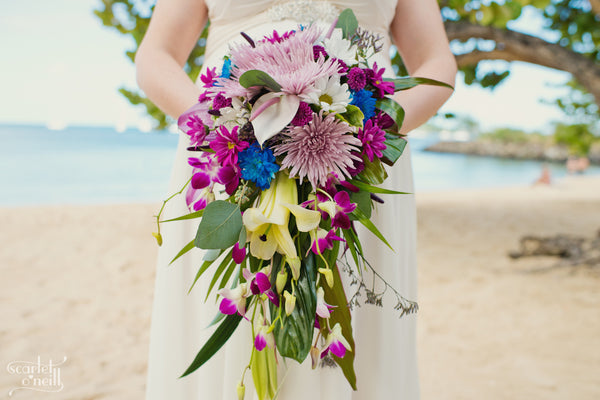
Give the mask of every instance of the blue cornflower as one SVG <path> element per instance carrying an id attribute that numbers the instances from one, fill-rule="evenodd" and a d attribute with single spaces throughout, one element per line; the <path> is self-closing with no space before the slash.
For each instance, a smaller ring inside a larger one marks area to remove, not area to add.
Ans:
<path id="1" fill-rule="evenodd" d="M 352 100 L 350 104 L 357 106 L 364 114 L 364 122 L 375 116 L 375 108 L 376 100 L 373 96 L 373 93 L 365 89 L 356 92 L 352 92 L 353 96 Z"/>
<path id="2" fill-rule="evenodd" d="M 255 183 L 260 189 L 264 190 L 270 187 L 270 181 L 274 178 L 275 174 L 280 168 L 276 163 L 275 156 L 270 148 L 261 149 L 258 143 L 254 142 L 249 147 L 238 154 L 239 166 L 240 164 L 242 178 Z"/>
<path id="3" fill-rule="evenodd" d="M 220 76 L 221 78 L 230 79 L 231 73 L 231 65 L 232 67 L 231 59 L 227 58 L 225 58 L 222 68 Z"/>

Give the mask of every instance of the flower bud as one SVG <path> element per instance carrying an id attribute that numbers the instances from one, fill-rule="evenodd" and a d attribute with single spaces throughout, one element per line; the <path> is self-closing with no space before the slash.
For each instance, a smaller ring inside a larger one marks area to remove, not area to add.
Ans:
<path id="1" fill-rule="evenodd" d="M 155 238 L 157 242 L 158 246 L 161 246 L 163 242 L 161 234 L 157 232 L 153 232 L 152 234 Z"/>
<path id="2" fill-rule="evenodd" d="M 324 276 L 329 287 L 333 287 L 334 283 L 334 280 L 332 270 L 328 268 L 319 268 L 318 272 L 319 271 Z"/>
<path id="3" fill-rule="evenodd" d="M 281 294 L 287 282 L 288 275 L 286 270 L 284 269 L 286 268 L 282 268 L 277 275 L 276 282 L 276 287 L 277 293 Z"/>
<path id="4" fill-rule="evenodd" d="M 239 382 L 237 386 L 237 390 L 238 400 L 244 400 L 245 394 L 245 387 L 243 383 L 244 382 Z"/>
<path id="5" fill-rule="evenodd" d="M 316 369 L 318 365 L 320 358 L 320 352 L 318 348 L 314 346 L 312 346 L 310 350 L 311 359 L 312 363 L 312 369 Z"/>
<path id="6" fill-rule="evenodd" d="M 300 273 L 301 263 L 300 259 L 297 257 L 292 258 L 286 257 L 286 261 L 290 267 L 292 271 L 292 275 L 294 280 L 298 280 L 299 278 Z"/>
<path id="7" fill-rule="evenodd" d="M 285 299 L 285 311 L 288 316 L 292 313 L 295 307 L 296 297 L 292 294 L 291 294 L 286 290 L 283 295 L 284 295 Z"/>

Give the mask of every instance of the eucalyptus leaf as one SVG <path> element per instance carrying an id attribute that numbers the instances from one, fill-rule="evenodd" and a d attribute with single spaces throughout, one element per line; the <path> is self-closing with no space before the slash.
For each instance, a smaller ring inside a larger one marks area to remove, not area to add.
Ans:
<path id="1" fill-rule="evenodd" d="M 210 250 L 206 250 L 203 257 L 203 261 L 213 261 L 217 259 L 219 257 L 223 250 L 221 249 L 208 249 Z"/>
<path id="2" fill-rule="evenodd" d="M 217 328 L 213 334 L 197 354 L 194 360 L 180 378 L 187 376 L 199 368 L 204 364 L 226 343 L 238 326 L 242 318 L 239 314 L 234 314 L 232 315 L 228 315 L 225 319 Z"/>
<path id="3" fill-rule="evenodd" d="M 352 9 L 348 8 L 341 12 L 339 16 L 336 24 L 336 28 L 341 28 L 344 39 L 349 39 L 356 31 L 358 27 L 358 21 Z"/>
<path id="4" fill-rule="evenodd" d="M 246 88 L 263 86 L 268 88 L 275 92 L 279 92 L 281 89 L 281 85 L 274 80 L 270 75 L 263 71 L 257 70 L 249 70 L 242 74 L 239 78 L 239 84 Z"/>
<path id="5" fill-rule="evenodd" d="M 204 249 L 222 249 L 230 247 L 238 241 L 241 230 L 243 226 L 240 208 L 236 205 L 225 201 L 220 200 L 209 203 L 205 209 L 204 216 L 199 225 L 195 242 L 195 246 Z"/>

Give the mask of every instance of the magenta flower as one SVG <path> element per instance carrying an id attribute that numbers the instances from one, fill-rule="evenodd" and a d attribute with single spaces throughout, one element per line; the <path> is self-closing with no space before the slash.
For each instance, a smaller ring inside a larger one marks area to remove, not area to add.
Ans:
<path id="1" fill-rule="evenodd" d="M 264 40 L 260 42 L 262 42 L 266 41 L 272 44 L 275 43 L 280 43 L 288 39 L 295 34 L 295 31 L 288 31 L 281 35 L 275 30 L 273 30 L 273 32 L 271 36 L 264 36 Z"/>
<path id="2" fill-rule="evenodd" d="M 224 314 L 231 315 L 237 313 L 242 316 L 246 315 L 245 314 L 246 300 L 246 296 L 247 288 L 245 283 L 242 283 L 235 288 L 231 289 L 226 288 L 222 289 L 217 293 L 223 297 L 219 306 L 220 312 Z"/>
<path id="3" fill-rule="evenodd" d="M 323 229 L 319 228 L 317 232 L 317 238 L 313 240 L 311 248 L 312 252 L 317 255 L 322 254 L 326 250 L 333 249 L 333 241 L 345 241 L 341 238 L 336 235 L 334 230 L 331 230 L 325 233 Z"/>
<path id="4" fill-rule="evenodd" d="M 298 110 L 291 122 L 292 125 L 297 126 L 303 126 L 309 123 L 312 119 L 314 114 L 308 103 L 301 101 L 299 104 Z"/>
<path id="5" fill-rule="evenodd" d="M 370 118 L 366 123 L 364 127 L 359 130 L 357 138 L 361 140 L 363 149 L 363 154 L 367 155 L 368 159 L 372 162 L 375 157 L 381 158 L 383 155 L 382 151 L 386 149 L 385 140 L 385 132 Z"/>
<path id="6" fill-rule="evenodd" d="M 274 348 L 275 344 L 274 333 L 269 331 L 270 326 L 266 322 L 260 312 L 253 322 L 255 335 L 254 344 L 256 350 L 261 351 L 266 347 Z"/>
<path id="7" fill-rule="evenodd" d="M 244 260 L 246 256 L 246 248 L 245 246 L 241 247 L 240 246 L 239 242 L 234 244 L 232 251 L 232 257 L 235 263 L 237 264 L 241 264 Z"/>
<path id="8" fill-rule="evenodd" d="M 337 322 L 327 337 L 325 348 L 321 354 L 321 359 L 330 352 L 339 358 L 343 358 L 345 355 L 347 350 L 351 352 L 351 347 L 342 334 L 341 326 Z"/>
<path id="9" fill-rule="evenodd" d="M 209 113 L 209 102 L 198 102 L 183 113 L 178 119 L 178 128 L 189 136 L 191 145 L 196 146 L 202 145 L 205 140 L 208 133 L 208 128 L 212 128 L 213 122 L 210 114 Z"/>
<path id="10" fill-rule="evenodd" d="M 263 272 L 252 273 L 248 268 L 243 268 L 242 273 L 244 278 L 250 286 L 251 292 L 255 295 L 264 293 L 271 288 L 271 284 L 268 275 Z"/>
<path id="11" fill-rule="evenodd" d="M 352 67 L 347 75 L 347 81 L 349 88 L 355 91 L 360 91 L 365 87 L 366 83 L 366 76 L 363 70 L 357 67 Z"/>
<path id="12" fill-rule="evenodd" d="M 212 110 L 214 111 L 218 111 L 222 108 L 227 107 L 231 107 L 232 105 L 232 99 L 230 98 L 225 97 L 222 93 L 218 93 L 213 99 L 213 103 L 212 101 L 213 106 Z"/>
<path id="13" fill-rule="evenodd" d="M 223 165 L 236 166 L 238 161 L 238 153 L 243 150 L 249 147 L 249 142 L 241 141 L 238 137 L 238 126 L 235 126 L 230 132 L 225 125 L 219 126 L 217 134 L 215 138 L 210 144 L 210 148 L 214 150 L 218 159 Z"/>
<path id="14" fill-rule="evenodd" d="M 371 69 L 372 73 L 368 73 L 370 79 L 370 83 L 377 89 L 377 97 L 381 98 L 385 97 L 385 94 L 394 94 L 395 90 L 395 84 L 392 82 L 384 81 L 383 75 L 385 68 L 378 69 L 376 61 Z"/>
<path id="15" fill-rule="evenodd" d="M 338 191 L 334 197 L 334 201 L 329 201 L 323 202 L 318 205 L 320 209 L 326 211 L 329 216 L 332 220 L 332 228 L 337 229 L 335 228 L 350 229 L 350 222 L 348 214 L 354 211 L 357 207 L 356 203 L 351 203 L 349 195 L 346 191 Z"/>
<path id="16" fill-rule="evenodd" d="M 360 158 L 351 153 L 360 145 L 360 140 L 352 135 L 352 128 L 345 122 L 336 120 L 333 113 L 323 117 L 323 111 L 318 114 L 314 114 L 311 122 L 304 126 L 293 127 L 285 134 L 289 137 L 281 144 L 273 147 L 275 156 L 285 155 L 281 164 L 281 168 L 290 168 L 290 177 L 298 176 L 302 180 L 305 176 L 315 189 L 326 182 L 328 174 L 334 171 L 338 176 L 349 175 L 348 168 L 353 167 L 353 160 Z"/>
<path id="17" fill-rule="evenodd" d="M 216 72 L 216 67 L 212 68 L 207 68 L 207 69 L 204 74 L 201 75 L 200 78 L 203 83 L 205 88 L 209 88 L 213 86 L 216 80 L 217 77 L 218 79 L 218 75 Z"/>
<path id="18" fill-rule="evenodd" d="M 217 182 L 225 186 L 226 192 L 230 196 L 234 194 L 238 188 L 241 175 L 241 172 L 238 166 L 224 166 L 219 170 L 217 178 Z"/>
<path id="19" fill-rule="evenodd" d="M 213 192 L 213 185 L 200 189 L 196 189 L 190 186 L 186 193 L 186 203 L 189 209 L 194 211 L 198 211 L 204 209 L 211 202 L 215 200 L 215 196 Z"/>

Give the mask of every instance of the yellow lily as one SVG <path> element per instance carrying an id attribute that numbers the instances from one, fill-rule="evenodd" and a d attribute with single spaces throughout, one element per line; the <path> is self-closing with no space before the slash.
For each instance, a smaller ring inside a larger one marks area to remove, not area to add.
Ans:
<path id="1" fill-rule="evenodd" d="M 298 205 L 298 194 L 295 180 L 290 178 L 285 172 L 279 172 L 271 183 L 270 187 L 262 192 L 258 206 L 246 210 L 243 215 L 243 223 L 247 230 L 247 236 L 250 243 L 250 253 L 257 258 L 268 260 L 272 258 L 276 251 L 291 258 L 297 258 L 296 248 L 289 232 L 288 226 L 290 212 L 295 216 L 297 228 L 301 231 L 306 232 L 316 229 L 321 219 L 320 212 L 306 209 Z"/>

